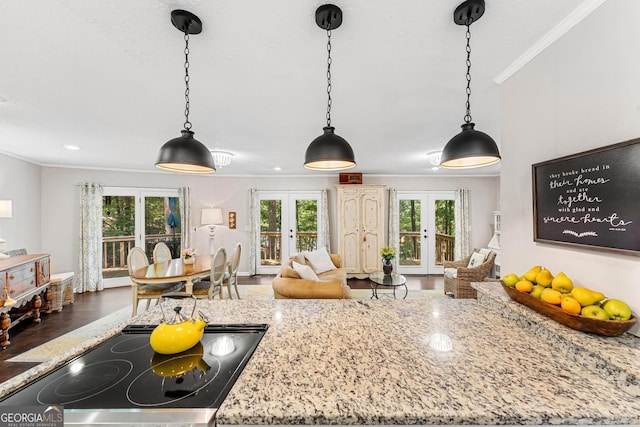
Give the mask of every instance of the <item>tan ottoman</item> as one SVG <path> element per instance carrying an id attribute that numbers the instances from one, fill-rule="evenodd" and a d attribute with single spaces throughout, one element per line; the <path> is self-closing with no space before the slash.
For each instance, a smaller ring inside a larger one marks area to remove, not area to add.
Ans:
<path id="1" fill-rule="evenodd" d="M 60 312 L 63 308 L 63 304 L 74 303 L 74 295 L 73 288 L 74 272 L 65 272 L 67 273 L 51 274 L 50 279 L 51 283 L 50 288 L 52 295 L 52 310 Z"/>

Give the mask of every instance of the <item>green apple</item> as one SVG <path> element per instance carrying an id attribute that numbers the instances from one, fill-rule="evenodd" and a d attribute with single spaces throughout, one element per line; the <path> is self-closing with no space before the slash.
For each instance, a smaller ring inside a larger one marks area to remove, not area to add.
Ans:
<path id="1" fill-rule="evenodd" d="M 615 320 L 625 321 L 630 319 L 631 315 L 631 310 L 629 306 L 624 302 L 616 299 L 609 299 L 601 304 L 601 308 L 609 315 L 610 319 Z"/>
<path id="2" fill-rule="evenodd" d="M 536 298 L 538 299 L 542 298 L 541 297 L 542 292 L 546 289 L 543 285 L 535 285 L 530 293 L 531 296 Z"/>
<path id="3" fill-rule="evenodd" d="M 590 305 L 582 308 L 581 313 L 582 316 L 589 318 L 604 320 L 609 320 L 610 318 L 608 313 L 604 309 L 597 305 Z"/>
<path id="4" fill-rule="evenodd" d="M 502 280 L 505 285 L 511 287 L 515 287 L 515 284 L 519 281 L 519 277 L 515 274 L 514 273 L 510 273 L 506 275 L 505 275 Z"/>

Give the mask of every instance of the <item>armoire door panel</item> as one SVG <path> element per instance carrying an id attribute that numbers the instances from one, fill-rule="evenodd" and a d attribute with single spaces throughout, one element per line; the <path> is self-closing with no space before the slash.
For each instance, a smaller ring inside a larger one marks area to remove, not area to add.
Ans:
<path id="1" fill-rule="evenodd" d="M 383 208 L 384 186 L 378 185 L 337 185 L 338 229 L 339 252 L 343 260 L 343 265 L 347 270 L 348 276 L 363 278 L 367 277 L 369 273 L 380 269 L 379 249 L 383 242 L 384 212 Z"/>

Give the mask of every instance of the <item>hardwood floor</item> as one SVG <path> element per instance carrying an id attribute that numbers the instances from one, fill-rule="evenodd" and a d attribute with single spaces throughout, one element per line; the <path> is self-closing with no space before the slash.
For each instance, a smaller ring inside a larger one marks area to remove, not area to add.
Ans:
<path id="1" fill-rule="evenodd" d="M 60 313 L 42 314 L 42 323 L 37 323 L 27 320 L 17 325 L 9 331 L 11 345 L 0 351 L 0 382 L 5 381 L 29 369 L 38 363 L 7 362 L 7 360 L 26 351 L 94 321 L 131 304 L 130 287 L 108 288 L 101 292 L 75 294 L 75 304 L 66 304 Z M 407 276 L 407 285 L 410 290 L 431 289 L 443 289 L 443 277 L 436 275 L 429 276 L 418 275 Z M 254 284 L 270 285 L 273 277 L 269 275 L 261 275 L 250 277 L 238 277 L 239 284 L 249 285 Z M 370 289 L 368 279 L 349 279 L 348 283 L 352 289 Z"/>

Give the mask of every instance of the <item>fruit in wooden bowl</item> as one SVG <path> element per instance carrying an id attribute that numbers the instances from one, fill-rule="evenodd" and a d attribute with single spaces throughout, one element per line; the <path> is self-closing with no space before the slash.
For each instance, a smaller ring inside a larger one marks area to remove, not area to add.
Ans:
<path id="1" fill-rule="evenodd" d="M 515 301 L 524 305 L 570 328 L 584 332 L 606 336 L 617 336 L 621 335 L 631 328 L 637 321 L 636 317 L 631 314 L 629 320 L 604 320 L 588 317 L 563 310 L 560 306 L 554 305 L 543 301 L 530 295 L 529 293 L 517 290 L 503 284 L 503 287 L 509 296 Z M 614 304 L 613 307 L 617 307 L 616 313 L 621 314 L 620 306 Z M 567 295 L 564 299 L 569 298 Z M 606 305 L 606 301 L 602 305 Z M 570 297 L 577 301 L 577 299 Z"/>

